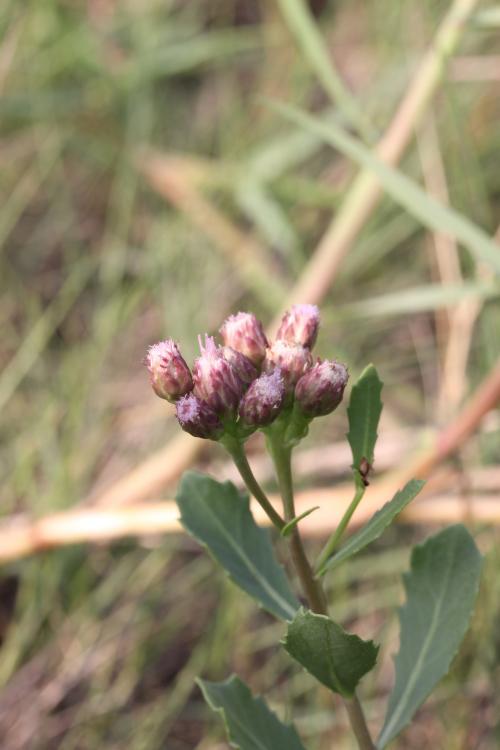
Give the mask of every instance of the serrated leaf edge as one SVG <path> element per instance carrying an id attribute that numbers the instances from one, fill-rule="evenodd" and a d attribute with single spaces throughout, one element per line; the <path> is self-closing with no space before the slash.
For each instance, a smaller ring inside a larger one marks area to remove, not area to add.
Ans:
<path id="1" fill-rule="evenodd" d="M 401 619 L 402 613 L 408 608 L 408 582 L 411 577 L 415 559 L 425 547 L 428 544 L 434 540 L 439 534 L 430 537 L 414 547 L 412 551 L 410 562 L 410 569 L 402 575 L 406 599 L 404 605 L 398 609 L 398 617 L 401 628 Z M 397 734 L 382 742 L 384 735 L 391 735 L 387 728 L 396 723 L 391 716 L 391 723 L 383 726 L 377 742 L 377 749 L 382 750 L 391 741 L 410 723 L 411 719 L 398 730 Z M 446 670 L 439 679 L 443 679 L 449 672 L 450 667 L 459 650 L 464 637 L 470 625 L 470 621 L 474 610 L 474 602 L 471 606 L 467 622 L 462 635 L 458 642 L 455 650 L 450 656 L 448 666 Z M 417 663 L 422 663 L 426 650 L 430 641 L 429 637 L 429 633 L 434 634 L 436 625 L 429 627 L 428 635 L 425 639 L 425 643 L 420 652 Z M 408 694 L 414 685 L 415 681 L 410 678 L 402 695 Z M 454 524 L 445 528 L 441 533 L 454 528 L 463 528 L 469 533 L 464 524 Z M 479 575 L 475 589 L 475 596 L 474 601 L 477 596 L 480 584 L 480 577 Z M 395 664 L 400 651 L 392 657 L 394 664 Z M 478 552 L 481 563 L 481 567 L 484 559 L 482 555 Z M 435 612 L 441 609 L 441 603 Z M 415 667 L 411 675 L 416 674 Z M 435 613 L 431 619 L 435 621 Z M 401 715 L 403 708 L 397 715 Z M 447 573 L 446 580 L 450 577 Z M 472 535 L 469 536 L 474 541 Z"/>
<path id="2" fill-rule="evenodd" d="M 364 644 L 373 646 L 375 653 L 374 667 L 380 649 L 380 645 L 375 643 L 372 639 L 368 640 L 363 639 L 355 633 L 350 633 L 344 629 L 341 625 L 333 620 L 329 616 L 301 607 L 296 614 L 293 621 L 289 621 L 289 625 L 293 624 L 299 617 L 308 618 L 317 618 L 323 620 L 336 626 L 349 641 L 359 641 Z M 287 646 L 288 628 L 284 638 L 280 640 L 280 644 L 284 647 L 287 652 L 308 674 L 333 692 L 331 687 L 322 682 L 289 652 Z M 354 691 L 349 691 L 340 686 L 336 678 L 336 669 L 330 670 L 334 676 L 334 681 L 337 687 L 337 692 L 341 695 L 348 698 L 352 697 Z M 328 659 L 331 666 L 331 661 L 330 657 L 332 649 L 329 647 L 327 650 Z"/>
<path id="3" fill-rule="evenodd" d="M 228 541 L 231 548 L 236 551 L 245 562 L 263 588 L 271 597 L 281 607 L 284 612 L 288 612 L 293 619 L 297 610 L 293 610 L 291 603 L 281 597 L 281 595 L 269 584 L 266 578 L 262 576 L 249 557 L 243 551 L 240 547 L 234 544 L 234 541 L 224 525 L 220 523 L 219 519 L 216 517 L 218 527 L 223 530 L 223 535 Z M 201 539 L 190 527 L 183 517 L 182 508 L 179 504 L 178 495 L 176 501 L 180 510 L 180 520 L 183 526 L 196 541 L 206 550 L 209 555 L 223 570 L 225 574 L 234 585 L 241 589 L 241 587 L 231 574 L 217 559 L 212 553 L 208 544 Z M 256 522 L 250 509 L 250 499 L 248 494 L 241 493 L 238 491 L 244 509 L 247 510 L 254 523 Z M 187 476 L 192 475 L 200 477 L 207 476 L 200 472 L 188 471 Z M 264 611 L 269 611 L 264 604 L 253 597 L 251 597 Z M 274 559 L 276 564 L 282 571 L 286 577 L 284 566 L 275 558 Z M 236 488 L 229 479 L 219 484 Z M 208 478 L 217 483 L 217 481 L 208 476 Z M 276 617 L 274 612 L 269 613 Z M 266 529 L 258 529 L 266 532 Z"/>
<path id="4" fill-rule="evenodd" d="M 236 674 L 232 674 L 225 680 L 221 683 L 211 683 L 200 678 L 196 678 L 195 682 L 200 689 L 206 702 L 212 711 L 221 714 L 228 739 L 231 747 L 237 750 L 241 750 L 241 746 L 233 741 L 231 737 L 229 725 L 225 708 L 221 706 L 217 706 L 213 703 L 206 690 L 206 684 L 217 684 L 226 687 L 230 687 L 234 684 L 239 684 L 245 688 L 254 702 L 259 703 L 273 716 L 275 720 L 284 726 L 285 728 L 296 732 L 294 725 L 283 721 L 277 715 L 268 705 L 261 694 L 253 694 L 249 687 Z M 258 740 L 259 747 L 263 750 L 269 750 L 259 742 Z M 255 737 L 251 738 L 255 741 Z"/>

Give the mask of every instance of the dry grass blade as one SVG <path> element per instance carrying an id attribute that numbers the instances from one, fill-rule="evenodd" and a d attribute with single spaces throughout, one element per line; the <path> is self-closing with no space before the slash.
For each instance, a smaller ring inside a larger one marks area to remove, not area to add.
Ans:
<path id="1" fill-rule="evenodd" d="M 481 55 L 479 56 L 468 56 L 460 57 L 453 61 L 450 72 L 453 79 L 457 81 L 500 81 L 500 55 Z"/>
<path id="2" fill-rule="evenodd" d="M 440 421 L 448 420 L 460 403 L 466 391 L 466 369 L 474 325 L 481 308 L 480 299 L 466 299 L 450 310 L 436 312 L 436 323 L 438 339 L 442 344 L 444 351 L 442 359 L 440 389 L 438 399 L 437 410 Z M 418 134 L 418 143 L 426 187 L 429 193 L 445 205 L 449 204 L 449 193 L 437 130 L 433 113 L 430 111 Z M 458 250 L 455 239 L 451 236 L 436 232 L 433 236 L 436 274 L 443 284 L 457 284 L 463 281 Z"/>
<path id="3" fill-rule="evenodd" d="M 87 500 L 90 504 L 111 507 L 123 506 L 137 503 L 157 495 L 165 486 L 175 482 L 182 473 L 190 467 L 195 459 L 207 444 L 203 441 L 192 437 L 182 431 L 163 448 L 157 451 L 110 486 L 98 494 L 95 498 L 91 497 Z"/>
<path id="4" fill-rule="evenodd" d="M 303 0 L 278 0 L 281 11 L 305 58 L 331 98 L 333 103 L 337 105 L 344 116 L 367 142 L 373 138 L 374 131 L 364 112 L 345 86 L 331 59 L 322 37 L 316 25 L 307 3 Z"/>
<path id="5" fill-rule="evenodd" d="M 126 536 L 164 533 L 180 530 L 175 502 L 165 501 L 160 503 L 129 504 L 127 508 L 75 510 L 52 515 L 35 522 L 8 521 L 0 529 L 0 561 L 10 561 L 51 547 L 84 542 L 108 541 Z M 354 523 L 363 523 L 407 481 L 414 476 L 425 478 L 463 444 L 479 425 L 484 417 L 500 400 L 500 359 L 496 366 L 458 416 L 417 459 L 371 486 L 369 495 L 354 517 Z M 302 527 L 305 534 L 322 535 L 337 524 L 352 498 L 352 487 L 350 483 L 333 489 L 316 489 L 297 493 L 297 515 L 315 505 L 320 505 L 320 510 L 303 519 Z M 453 505 L 445 498 L 440 510 L 435 498 L 421 510 L 418 502 L 404 512 L 403 517 L 414 522 L 443 522 L 467 517 L 492 523 L 500 523 L 500 512 L 494 499 L 476 497 L 467 500 L 466 506 L 459 500 Z M 154 487 L 148 483 L 157 472 L 148 472 L 146 466 L 146 483 L 138 473 L 139 491 L 150 490 Z M 446 486 L 448 478 L 441 476 L 421 493 L 426 497 L 429 492 Z M 260 506 L 256 505 L 252 508 L 259 523 L 264 523 L 267 519 Z M 108 500 L 109 505 L 119 499 L 116 485 Z M 271 495 L 271 500 L 278 505 L 279 499 Z M 132 490 L 128 496 L 133 498 L 137 491 Z M 122 491 L 127 493 L 127 485 L 123 484 Z"/>
<path id="6" fill-rule="evenodd" d="M 403 471 L 403 476 L 412 477 L 426 477 L 440 464 L 460 448 L 477 428 L 485 416 L 500 403 L 500 357 L 494 367 L 474 393 L 460 412 L 447 427 L 440 432 L 431 446 L 422 454 L 413 459 Z"/>
<path id="7" fill-rule="evenodd" d="M 47 516 L 37 521 L 11 520 L 0 525 L 0 563 L 6 563 L 53 548 L 82 543 L 107 543 L 127 537 L 142 537 L 182 532 L 176 501 L 168 499 L 160 502 L 147 502 L 122 508 L 110 509 L 102 508 L 67 511 Z M 457 522 L 465 518 L 469 521 L 500 525 L 500 509 L 493 495 L 476 494 L 465 503 L 459 494 L 451 495 L 440 495 L 432 494 L 409 506 L 400 516 L 405 523 L 423 524 L 436 524 Z M 306 536 L 323 538 L 338 525 L 352 498 L 352 484 L 345 484 L 332 489 L 314 489 L 297 493 L 297 515 L 315 506 L 320 507 L 301 521 L 301 531 Z M 393 482 L 383 481 L 372 487 L 369 495 L 353 517 L 352 524 L 353 528 L 366 522 L 375 512 L 381 508 L 398 488 Z M 259 525 L 269 525 L 269 518 L 255 501 L 252 505 L 252 512 Z M 277 508 L 280 501 L 278 496 L 271 495 L 270 499 Z"/>
<path id="8" fill-rule="evenodd" d="M 439 27 L 433 43 L 423 58 L 389 127 L 374 152 L 380 160 L 392 166 L 397 164 L 409 143 L 415 128 L 419 123 L 441 79 L 445 62 L 457 47 L 470 16 L 477 5 L 477 0 L 455 0 Z M 378 204 L 383 192 L 378 180 L 370 171 L 363 169 L 352 184 L 341 208 L 322 238 L 306 268 L 287 299 L 287 303 L 302 302 L 318 302 L 324 297 L 336 275 L 343 259 Z"/>
<path id="9" fill-rule="evenodd" d="M 353 184 L 340 211 L 323 238 L 296 285 L 287 297 L 283 309 L 295 302 L 320 302 L 329 289 L 342 260 L 375 208 L 382 194 L 382 190 L 378 181 L 370 172 L 363 170 Z M 378 156 L 390 164 L 396 164 L 401 157 L 412 135 L 440 81 L 444 63 L 458 45 L 467 21 L 477 4 L 477 0 L 455 0 L 437 32 L 434 42 L 424 57 L 392 122 L 377 149 Z M 154 162 L 143 159 L 142 168 L 156 189 L 181 208 L 187 203 L 186 185 L 178 193 L 178 182 L 171 185 L 168 179 L 176 170 L 164 170 L 165 163 L 156 157 Z M 159 463 L 153 463 L 158 472 L 152 477 L 145 463 L 134 470 L 134 476 L 143 477 L 144 486 L 161 483 L 163 470 L 171 480 L 176 478 L 167 469 L 179 450 L 179 442 L 164 448 L 164 470 Z M 127 492 L 128 502 L 135 502 L 136 498 L 145 496 L 144 490 L 138 482 L 136 488 L 137 496 Z M 225 251 L 231 253 L 235 250 L 232 242 L 223 240 Z M 194 441 L 186 436 L 182 443 L 182 451 L 188 452 L 188 445 Z M 117 498 L 121 495 L 110 487 L 110 493 Z M 210 222 L 202 227 L 210 233 Z M 232 234 L 227 235 L 223 227 L 222 236 L 229 238 Z M 270 328 L 275 328 L 278 322 L 278 316 Z M 197 445 L 192 454 L 193 459 L 199 449 Z M 125 477 L 120 484 L 128 482 Z M 208 215 L 213 215 L 210 206 Z M 203 203 L 204 210 L 209 204 Z"/>
<path id="10" fill-rule="evenodd" d="M 243 232 L 207 199 L 201 193 L 194 183 L 190 170 L 184 168 L 185 161 L 149 152 L 142 152 L 139 161 L 139 167 L 155 190 L 181 211 L 213 241 L 215 246 L 224 256 L 240 278 L 243 288 L 250 288 L 262 305 L 270 311 L 274 311 L 276 300 L 282 300 L 285 294 L 284 287 L 279 280 L 279 275 L 264 247 L 253 237 Z"/>

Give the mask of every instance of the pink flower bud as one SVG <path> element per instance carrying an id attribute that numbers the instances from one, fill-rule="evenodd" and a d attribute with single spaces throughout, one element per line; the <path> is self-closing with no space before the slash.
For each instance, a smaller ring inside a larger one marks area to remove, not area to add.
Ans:
<path id="1" fill-rule="evenodd" d="M 291 344 L 297 344 L 311 349 L 316 341 L 320 319 L 318 306 L 307 304 L 292 305 L 290 310 L 285 313 L 282 319 L 277 335 L 277 339 L 285 341 Z"/>
<path id="2" fill-rule="evenodd" d="M 220 415 L 234 413 L 245 390 L 245 383 L 231 363 L 225 358 L 223 348 L 216 345 L 212 337 L 206 336 L 204 347 L 201 342 L 201 336 L 199 340 L 201 355 L 195 362 L 193 370 L 194 392 L 197 397 L 207 402 L 210 407 Z"/>
<path id="3" fill-rule="evenodd" d="M 240 312 L 227 318 L 220 329 L 220 332 L 225 345 L 245 355 L 254 365 L 259 366 L 265 356 L 268 343 L 263 328 L 262 324 L 252 313 L 246 313 Z"/>
<path id="4" fill-rule="evenodd" d="M 250 360 L 243 354 L 228 346 L 222 347 L 222 352 L 225 359 L 230 363 L 245 385 L 249 385 L 254 380 L 258 377 L 258 372 Z"/>
<path id="5" fill-rule="evenodd" d="M 159 397 L 173 402 L 193 389 L 193 380 L 188 366 L 182 356 L 176 343 L 171 338 L 150 346 L 144 362 L 149 370 L 151 384 L 154 390 Z"/>
<path id="6" fill-rule="evenodd" d="M 241 418 L 246 424 L 256 426 L 262 426 L 270 424 L 279 414 L 283 405 L 285 394 L 285 384 L 279 369 L 275 369 L 271 374 L 263 374 L 252 382 L 247 392 L 240 403 L 239 413 Z"/>
<path id="7" fill-rule="evenodd" d="M 329 414 L 340 404 L 348 378 L 347 368 L 343 364 L 333 361 L 318 361 L 309 371 L 300 378 L 295 389 L 295 397 L 303 412 L 308 416 L 315 417 Z"/>
<path id="8" fill-rule="evenodd" d="M 312 365 L 312 356 L 309 349 L 300 345 L 296 345 L 290 344 L 282 340 L 276 340 L 267 351 L 266 358 L 264 365 L 264 371 L 269 372 L 276 368 L 280 369 L 287 391 L 291 391 L 297 382 Z"/>
<path id="9" fill-rule="evenodd" d="M 180 399 L 176 405 L 176 415 L 179 423 L 183 430 L 196 437 L 217 440 L 221 437 L 224 429 L 222 424 L 216 412 L 205 402 L 193 394 L 189 394 Z"/>

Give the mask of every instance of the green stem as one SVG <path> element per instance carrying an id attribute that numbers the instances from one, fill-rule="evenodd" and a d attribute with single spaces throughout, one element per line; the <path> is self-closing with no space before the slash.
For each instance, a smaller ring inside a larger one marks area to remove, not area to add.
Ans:
<path id="1" fill-rule="evenodd" d="M 276 528 L 281 531 L 286 524 L 282 517 L 277 512 L 261 488 L 254 476 L 251 468 L 248 462 L 243 446 L 240 440 L 230 435 L 225 435 L 220 441 L 224 446 L 231 456 L 246 486 L 261 506 Z"/>
<path id="2" fill-rule="evenodd" d="M 317 574 L 323 572 L 323 567 L 336 549 L 343 535 L 352 516 L 359 504 L 365 493 L 365 486 L 361 484 L 356 484 L 356 492 L 353 499 L 344 514 L 336 529 L 327 542 L 320 554 L 315 564 L 314 569 Z"/>
<path id="3" fill-rule="evenodd" d="M 309 605 L 312 611 L 321 614 L 328 615 L 327 600 L 320 581 L 316 579 L 305 552 L 299 530 L 295 527 L 293 533 L 288 537 L 293 562 Z M 285 521 L 275 510 L 255 478 L 249 464 L 241 441 L 232 436 L 227 435 L 220 441 L 232 457 L 245 484 L 260 504 L 279 531 L 285 526 Z M 282 434 L 268 434 L 268 445 L 275 464 L 287 523 L 295 517 L 295 512 L 291 464 L 291 448 L 283 445 Z M 351 726 L 360 750 L 376 750 L 369 733 L 361 705 L 356 695 L 349 699 L 344 699 Z"/>
<path id="4" fill-rule="evenodd" d="M 297 525 L 289 538 L 293 563 L 300 578 L 303 590 L 312 611 L 321 614 L 328 615 L 327 599 L 320 581 L 316 578 L 306 555 L 299 530 Z M 295 515 L 292 473 L 291 468 L 291 448 L 283 445 L 282 436 L 277 432 L 269 432 L 268 437 L 268 446 L 275 465 L 279 486 L 283 501 L 286 521 L 290 521 Z M 343 699 L 352 729 L 357 741 L 360 750 L 376 750 L 370 735 L 359 699 L 355 693 L 351 699 Z"/>
<path id="5" fill-rule="evenodd" d="M 358 743 L 360 750 L 377 750 L 371 738 L 361 704 L 355 692 L 351 699 L 344 699 L 344 704 L 349 717 L 351 727 Z"/>
<path id="6" fill-rule="evenodd" d="M 327 604 L 325 595 L 320 583 L 315 578 L 304 549 L 302 539 L 297 525 L 288 538 L 289 540 L 292 559 L 303 589 L 312 610 L 322 614 L 327 614 Z M 291 464 L 291 448 L 283 446 L 279 434 L 275 437 L 269 437 L 268 443 L 276 469 L 279 487 L 283 502 L 286 522 L 292 521 L 296 514 L 295 510 Z"/>

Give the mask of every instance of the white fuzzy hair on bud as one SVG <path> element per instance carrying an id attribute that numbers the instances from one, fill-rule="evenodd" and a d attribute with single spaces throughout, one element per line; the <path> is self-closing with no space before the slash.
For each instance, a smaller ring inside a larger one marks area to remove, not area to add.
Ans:
<path id="1" fill-rule="evenodd" d="M 223 431 L 223 425 L 215 411 L 206 403 L 193 394 L 189 394 L 180 399 L 177 403 L 176 408 L 176 415 L 179 423 L 182 429 L 194 436 L 202 438 L 219 439 Z"/>
<path id="2" fill-rule="evenodd" d="M 213 337 L 206 335 L 204 344 L 200 335 L 198 339 L 201 353 L 195 362 L 193 370 L 194 386 L 194 394 L 208 403 L 211 408 L 221 415 L 228 415 L 235 412 L 241 397 L 246 389 L 246 384 L 235 367 L 225 358 L 223 347 L 217 346 Z"/>
<path id="3" fill-rule="evenodd" d="M 171 338 L 150 346 L 144 361 L 150 374 L 151 384 L 157 395 L 170 401 L 175 401 L 180 397 L 192 390 L 193 384 L 191 373 L 188 366 L 183 358 L 177 345 Z"/>
<path id="4" fill-rule="evenodd" d="M 203 356 L 210 357 L 216 357 L 221 356 L 220 350 L 215 341 L 214 337 L 207 334 L 205 334 L 205 344 L 203 341 L 201 334 L 198 337 L 198 343 L 200 351 Z"/>
<path id="5" fill-rule="evenodd" d="M 264 364 L 264 370 L 271 373 L 274 369 L 279 368 L 288 390 L 291 390 L 300 377 L 312 366 L 312 355 L 308 348 L 298 344 L 292 344 L 284 340 L 277 339 L 268 350 Z"/>
<path id="6" fill-rule="evenodd" d="M 277 335 L 277 339 L 285 341 L 291 344 L 301 345 L 305 347 L 312 348 L 316 340 L 320 321 L 320 314 L 317 306 L 310 304 L 295 304 L 283 316 Z"/>
<path id="7" fill-rule="evenodd" d="M 284 383 L 283 378 L 279 369 L 276 369 L 269 374 L 262 374 L 255 383 L 254 391 L 269 403 L 273 403 L 283 398 Z"/>
<path id="8" fill-rule="evenodd" d="M 153 368 L 159 366 L 164 366 L 165 360 L 171 357 L 181 355 L 177 344 L 172 339 L 167 339 L 167 340 L 156 343 L 149 347 L 146 357 L 146 363 L 149 368 Z"/>
<path id="9" fill-rule="evenodd" d="M 200 400 L 193 396 L 186 396 L 178 401 L 176 412 L 178 419 L 181 424 L 185 424 L 196 419 L 200 413 Z"/>
<path id="10" fill-rule="evenodd" d="M 252 313 L 238 312 L 237 314 L 229 316 L 224 322 L 220 329 L 221 335 L 226 346 L 230 347 L 246 356 L 255 366 L 259 366 L 264 358 L 268 342 L 263 329 L 262 323 Z"/>
<path id="11" fill-rule="evenodd" d="M 269 424 L 277 417 L 281 410 L 284 402 L 286 390 L 284 381 L 280 370 L 276 369 L 268 374 L 263 374 L 253 381 L 241 402 L 239 411 L 241 419 L 248 425 L 259 426 L 264 426 Z"/>
<path id="12" fill-rule="evenodd" d="M 321 416 L 331 413 L 341 402 L 348 379 L 348 370 L 342 363 L 326 360 L 317 362 L 298 382 L 295 389 L 295 399 L 305 414 L 312 417 Z"/>

